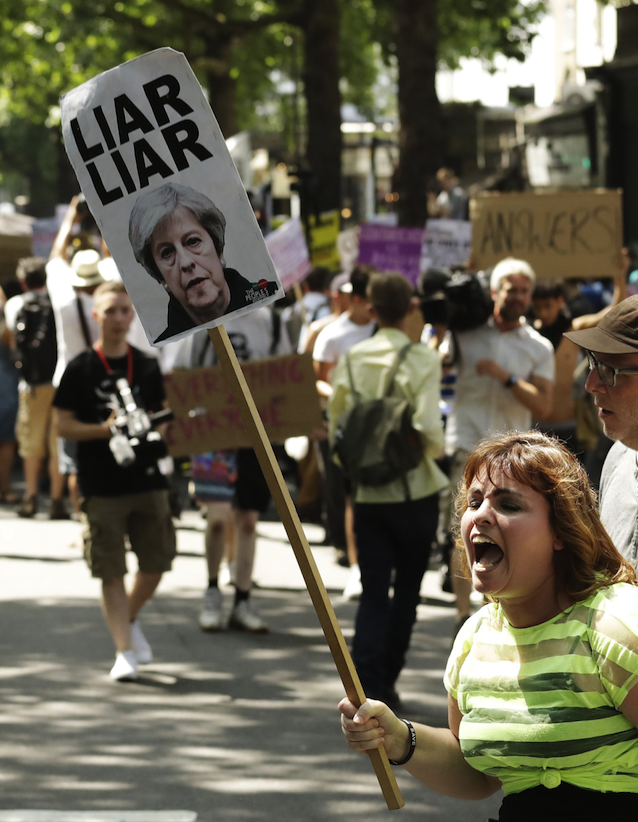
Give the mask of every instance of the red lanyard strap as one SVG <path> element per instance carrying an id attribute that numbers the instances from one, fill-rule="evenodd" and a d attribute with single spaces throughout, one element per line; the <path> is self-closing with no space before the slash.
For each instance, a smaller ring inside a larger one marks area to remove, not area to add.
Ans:
<path id="1" fill-rule="evenodd" d="M 132 385 L 133 379 L 133 355 L 131 346 L 127 344 L 127 377 L 129 385 Z M 96 342 L 93 347 L 93 348 L 103 364 L 108 374 L 113 373 L 113 371 L 105 355 L 101 346 Z"/>

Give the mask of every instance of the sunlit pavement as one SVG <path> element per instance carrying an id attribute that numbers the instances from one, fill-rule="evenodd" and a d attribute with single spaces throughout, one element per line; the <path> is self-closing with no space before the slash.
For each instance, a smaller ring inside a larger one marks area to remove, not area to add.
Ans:
<path id="1" fill-rule="evenodd" d="M 114 652 L 98 606 L 99 583 L 90 578 L 81 556 L 79 523 L 49 521 L 41 514 L 34 520 L 21 520 L 5 507 L 0 510 L 2 545 L 0 549 L 0 822 L 202 822 L 264 822 L 350 820 L 377 822 L 389 814 L 368 759 L 351 752 L 342 740 L 336 706 L 344 692 L 281 524 L 273 522 L 260 523 L 254 601 L 272 629 L 269 635 L 254 636 L 233 632 L 203 634 L 195 621 L 206 579 L 203 555 L 203 522 L 195 512 L 186 512 L 178 524 L 178 557 L 155 598 L 144 610 L 141 623 L 157 657 L 136 683 L 114 684 L 107 677 Z M 398 684 L 408 717 L 441 725 L 446 722 L 446 697 L 441 681 L 454 618 L 449 595 L 440 593 L 436 571 L 427 574 L 408 664 Z M 399 768 L 397 778 L 407 806 L 399 812 L 401 820 L 477 821 L 496 815 L 499 797 L 478 804 L 445 798 L 419 785 Z M 349 572 L 336 564 L 334 549 L 322 545 L 323 529 L 307 525 L 307 536 L 346 638 L 351 639 L 356 603 L 344 602 L 341 594 Z M 225 604 L 230 607 L 233 589 L 224 589 Z"/>

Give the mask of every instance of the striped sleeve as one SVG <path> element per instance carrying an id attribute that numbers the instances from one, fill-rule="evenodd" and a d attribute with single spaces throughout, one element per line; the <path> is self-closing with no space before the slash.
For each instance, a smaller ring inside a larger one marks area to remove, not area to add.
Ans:
<path id="1" fill-rule="evenodd" d="M 589 630 L 589 641 L 591 645 L 593 657 L 597 665 L 602 683 L 617 710 L 638 680 L 638 587 L 630 585 L 616 585 L 609 592 L 597 597 L 591 604 Z"/>
<path id="2" fill-rule="evenodd" d="M 485 606 L 463 624 L 454 641 L 453 647 L 447 662 L 443 682 L 446 689 L 453 698 L 458 700 L 458 690 L 460 679 L 460 671 L 472 647 L 474 636 L 482 620 L 482 612 L 490 606 Z"/>

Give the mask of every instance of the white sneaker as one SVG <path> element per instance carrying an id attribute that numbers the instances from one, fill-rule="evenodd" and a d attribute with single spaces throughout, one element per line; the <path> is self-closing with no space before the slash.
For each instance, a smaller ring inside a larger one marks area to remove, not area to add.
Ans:
<path id="1" fill-rule="evenodd" d="M 199 615 L 198 620 L 199 625 L 202 630 L 213 632 L 223 629 L 222 602 L 222 598 L 221 591 L 216 587 L 212 587 L 205 590 L 203 608 Z"/>
<path id="2" fill-rule="evenodd" d="M 351 601 L 358 600 L 362 593 L 362 589 L 360 569 L 357 563 L 351 566 L 350 571 L 350 576 L 343 592 L 344 599 Z"/>
<path id="3" fill-rule="evenodd" d="M 147 664 L 153 662 L 153 653 L 150 645 L 144 635 L 137 619 L 130 623 L 130 631 L 132 648 L 137 660 L 137 664 Z"/>
<path id="4" fill-rule="evenodd" d="M 233 609 L 229 621 L 229 628 L 232 628 L 254 633 L 268 633 L 269 627 L 256 611 L 250 599 L 240 601 Z"/>
<path id="5" fill-rule="evenodd" d="M 110 672 L 110 678 L 115 681 L 134 681 L 138 679 L 137 662 L 135 654 L 131 649 L 117 654 L 115 662 Z"/>

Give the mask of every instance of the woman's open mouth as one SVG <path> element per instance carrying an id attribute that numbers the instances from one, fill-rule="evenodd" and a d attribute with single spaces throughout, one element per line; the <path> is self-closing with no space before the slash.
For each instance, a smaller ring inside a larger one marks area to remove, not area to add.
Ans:
<path id="1" fill-rule="evenodd" d="M 185 287 L 185 291 L 187 291 L 194 287 L 195 287 L 206 281 L 207 278 L 203 277 L 198 277 L 190 280 Z"/>
<path id="2" fill-rule="evenodd" d="M 492 569 L 501 562 L 504 556 L 503 551 L 486 537 L 482 535 L 476 535 L 472 540 L 474 551 L 474 565 L 477 571 L 488 571 Z"/>

